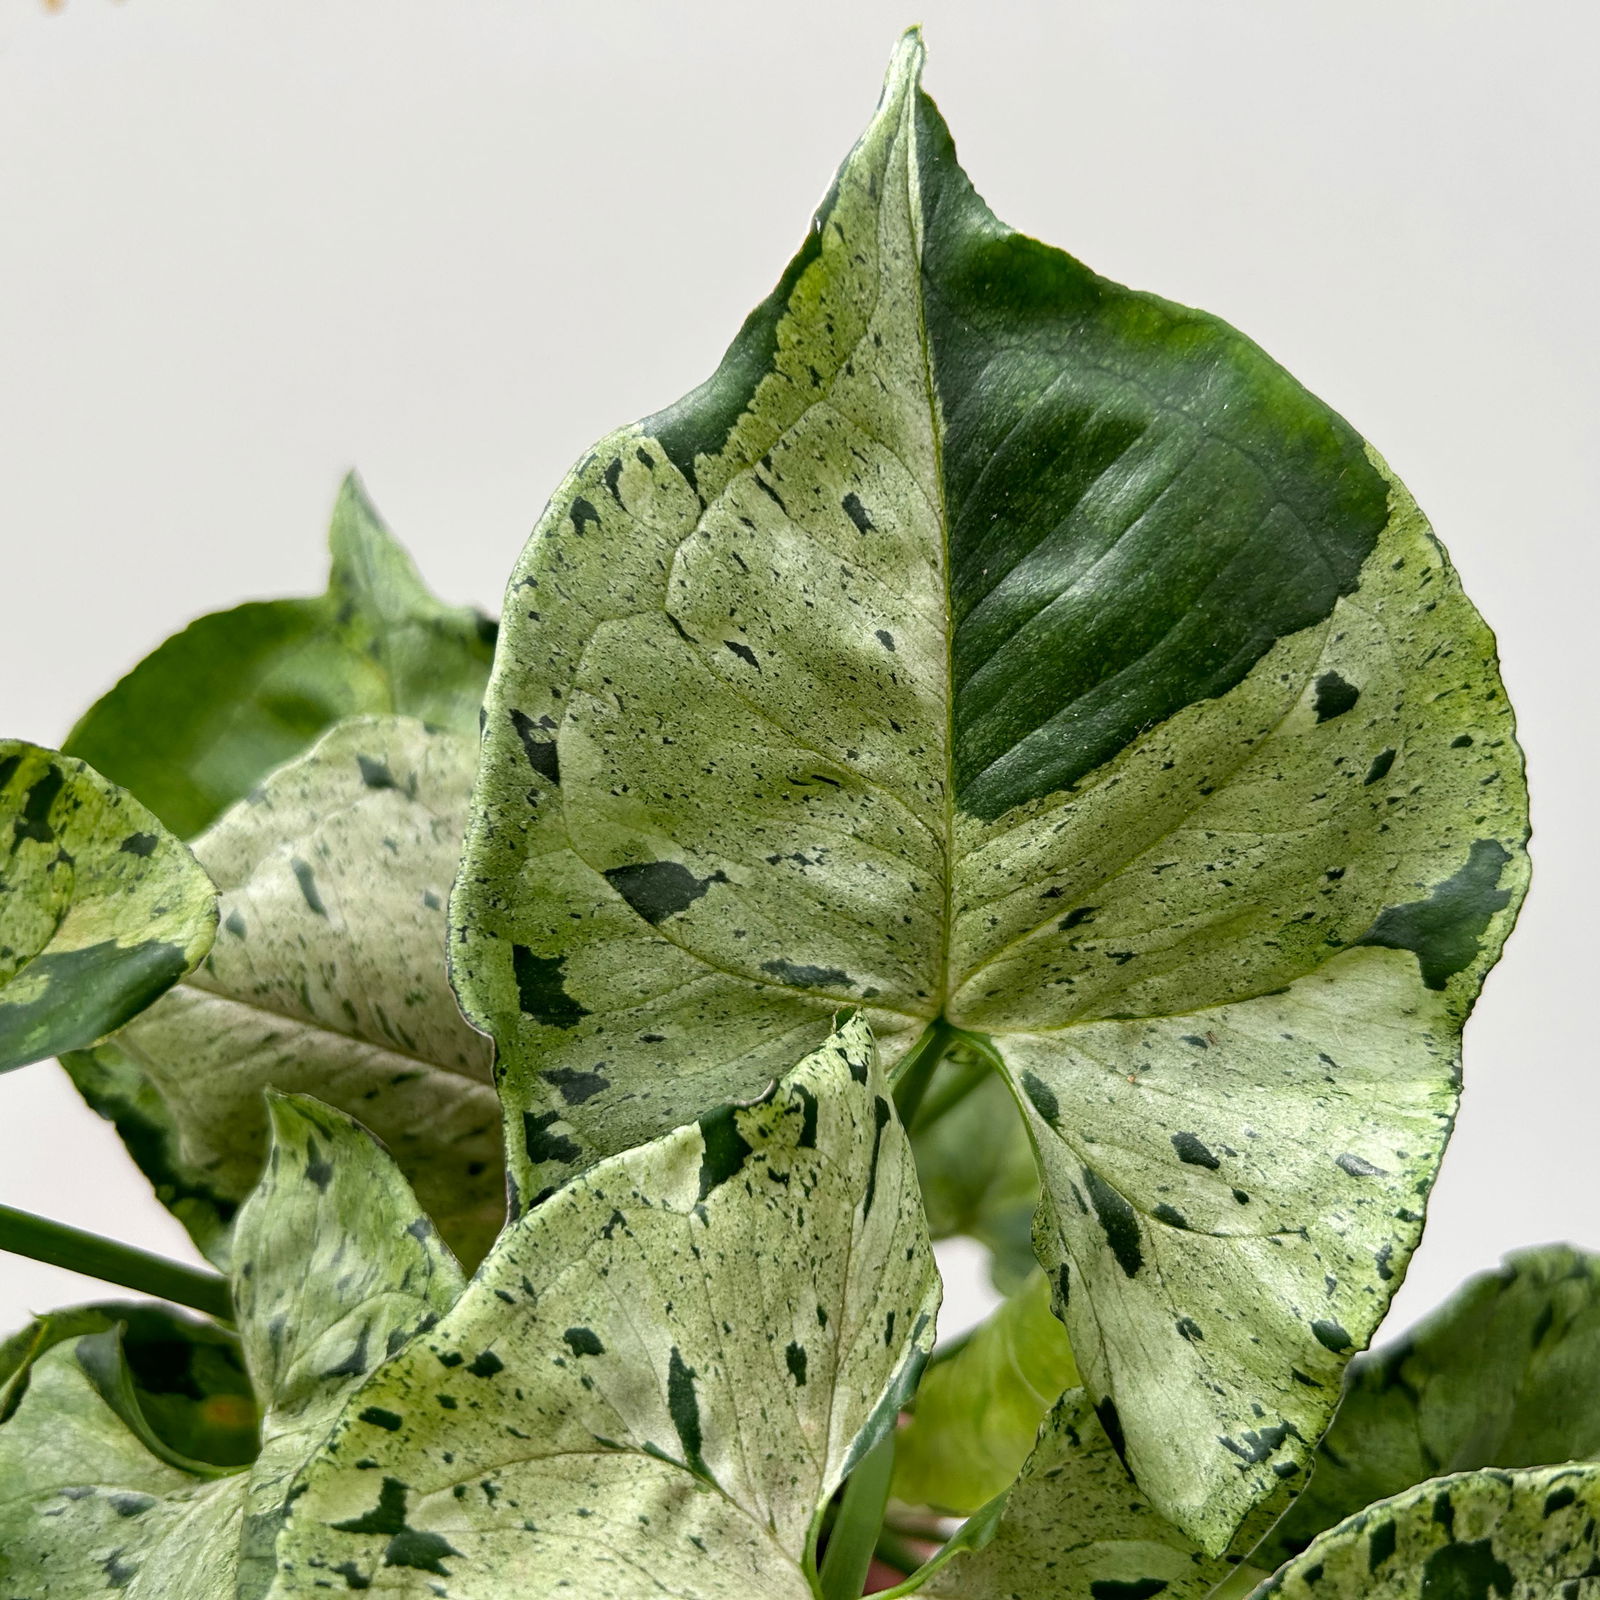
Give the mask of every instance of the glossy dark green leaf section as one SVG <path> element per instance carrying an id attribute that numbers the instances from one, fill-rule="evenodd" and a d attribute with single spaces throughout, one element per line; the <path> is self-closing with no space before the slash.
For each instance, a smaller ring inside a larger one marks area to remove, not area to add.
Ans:
<path id="1" fill-rule="evenodd" d="M 1350 594 L 1388 516 L 1388 487 L 1356 432 L 1245 337 L 1220 319 L 1120 285 L 997 220 L 960 167 L 949 131 L 931 98 L 917 91 L 925 353 L 943 422 L 941 469 L 953 635 L 955 793 L 963 809 L 985 819 L 1071 786 L 1176 710 L 1234 687 L 1277 639 L 1325 619 L 1340 595 Z M 696 457 L 718 455 L 774 360 L 777 326 L 833 215 L 837 183 L 776 290 L 748 319 L 711 380 L 641 426 L 692 483 Z M 851 515 L 870 522 L 873 507 L 858 500 Z"/>
<path id="2" fill-rule="evenodd" d="M 1430 1478 L 1486 1467 L 1525 1468 L 1600 1456 L 1600 1258 L 1563 1245 L 1512 1254 L 1500 1269 L 1473 1279 L 1420 1326 L 1396 1343 L 1352 1363 L 1340 1409 L 1317 1451 L 1310 1480 L 1287 1514 L 1250 1558 L 1253 1565 L 1271 1569 L 1299 1552 L 1318 1534 L 1372 1502 L 1395 1495 Z"/>
<path id="3" fill-rule="evenodd" d="M 928 356 L 943 418 L 942 470 L 952 608 L 956 795 L 963 809 L 985 819 L 1069 787 L 1181 707 L 1232 689 L 1279 638 L 1320 622 L 1355 585 L 1389 515 L 1388 488 L 1354 430 L 1247 339 L 1218 318 L 1125 288 L 996 220 L 960 168 L 948 129 L 930 98 L 918 91 L 916 109 L 922 208 L 926 221 L 921 262 Z"/>
<path id="4" fill-rule="evenodd" d="M 476 732 L 476 717 L 493 650 L 495 623 L 473 610 L 442 605 L 424 586 L 410 558 L 390 534 L 352 474 L 342 488 L 329 530 L 332 561 L 329 589 L 323 596 L 255 602 L 202 617 L 160 646 L 87 711 L 64 746 L 131 791 L 181 837 L 193 837 L 273 769 L 302 752 L 335 722 L 357 715 L 401 713 L 462 731 Z"/>
<path id="5" fill-rule="evenodd" d="M 0 740 L 0 1072 L 89 1044 L 128 1021 L 191 970 L 211 946 L 216 926 L 216 895 L 209 879 L 189 852 L 143 805 L 81 761 L 21 741 Z"/>

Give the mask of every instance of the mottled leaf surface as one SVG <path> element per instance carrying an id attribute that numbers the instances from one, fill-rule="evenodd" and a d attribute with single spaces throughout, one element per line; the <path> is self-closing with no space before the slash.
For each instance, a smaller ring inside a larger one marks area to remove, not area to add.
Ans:
<path id="1" fill-rule="evenodd" d="M 175 1594 L 200 1600 L 234 1600 L 232 1547 L 239 1525 L 243 1478 L 197 1476 L 148 1448 L 91 1375 L 98 1342 L 117 1350 L 116 1333 L 97 1333 L 57 1343 L 33 1361 L 19 1408 L 0 1429 L 0 1589 L 23 1600 L 86 1600 L 90 1596 L 119 1593 L 134 1600 L 166 1600 Z"/>
<path id="2" fill-rule="evenodd" d="M 1305 1552 L 1275 1574 L 1255 1592 L 1260 1600 L 1513 1600 L 1590 1600 L 1600 1573 L 1600 1467 L 1576 1464 L 1517 1471 L 1486 1469 L 1431 1481 L 1370 1507 L 1321 1535 Z"/>
<path id="3" fill-rule="evenodd" d="M 141 1600 L 250 1600 L 271 1585 L 272 1547 L 294 1476 L 325 1438 L 344 1401 L 386 1356 L 435 1319 L 460 1293 L 461 1276 L 396 1169 L 371 1136 L 342 1114 L 308 1099 L 281 1097 L 273 1102 L 274 1149 L 261 1185 L 240 1215 L 233 1292 L 241 1339 L 148 1305 L 89 1307 L 43 1319 L 32 1332 L 20 1403 L 0 1428 L 0 1591 L 27 1600 L 79 1600 L 115 1592 Z M 183 1460 L 178 1443 L 204 1444 L 221 1400 L 237 1415 L 239 1366 L 231 1362 L 222 1380 L 206 1363 L 208 1352 L 241 1346 L 254 1390 L 263 1400 L 259 1456 L 251 1446 L 244 1472 Z M 208 1386 L 209 1419 L 174 1406 L 184 1390 Z"/>
<path id="4" fill-rule="evenodd" d="M 237 1203 L 255 1182 L 267 1141 L 262 1089 L 308 1092 L 357 1116 L 383 1138 L 451 1245 L 473 1262 L 482 1257 L 504 1214 L 499 1112 L 490 1079 L 490 1045 L 462 1020 L 447 980 L 445 902 L 457 861 L 475 753 L 473 740 L 405 718 L 371 718 L 341 723 L 300 759 L 281 768 L 193 844 L 221 892 L 219 939 L 205 965 L 113 1041 L 161 1096 L 176 1134 L 181 1161 L 172 1164 L 170 1144 L 156 1153 L 194 1189 Z"/>
<path id="5" fill-rule="evenodd" d="M 280 1546 L 276 1600 L 346 1583 L 378 1593 L 504 1599 L 556 1590 L 577 1598 L 810 1596 L 805 1557 L 821 1504 L 894 1416 L 931 1341 L 938 1289 L 908 1150 L 864 1025 L 856 1020 L 752 1106 L 727 1108 L 594 1168 L 509 1227 L 453 1312 L 379 1371 L 356 1396 L 292 1505 Z"/>
<path id="6" fill-rule="evenodd" d="M 1066 1389 L 1077 1385 L 1078 1376 L 1065 1331 L 1051 1309 L 1049 1284 L 1036 1269 L 1032 1279 L 991 1314 L 953 1356 L 929 1368 L 918 1388 L 912 1419 L 897 1433 L 892 1493 L 903 1501 L 961 1515 L 971 1514 L 1012 1484 L 1033 1446 L 1041 1424 Z"/>
<path id="7" fill-rule="evenodd" d="M 458 993 L 501 1050 L 515 1180 L 526 1203 L 586 1164 L 760 1086 L 849 1003 L 863 1008 L 892 1061 L 936 1018 L 988 1038 L 1028 1109 L 1047 1188 L 1037 1236 L 1087 1385 L 1151 1500 L 1215 1551 L 1323 1431 L 1348 1355 L 1367 1341 L 1409 1254 L 1456 1101 L 1458 1030 L 1523 892 L 1525 816 L 1521 769 L 1489 637 L 1414 504 L 1352 429 L 1225 323 L 1118 286 L 998 222 L 968 185 L 938 112 L 916 86 L 921 47 L 912 39 L 790 269 L 709 382 L 677 405 L 601 442 L 556 493 L 509 586 L 452 950 Z"/>
<path id="8" fill-rule="evenodd" d="M 1600 1456 L 1600 1258 L 1562 1245 L 1515 1253 L 1498 1270 L 1470 1280 L 1452 1299 L 1398 1342 L 1352 1363 L 1338 1413 L 1317 1451 L 1310 1480 L 1279 1525 L 1251 1558 L 1256 1565 L 1270 1569 L 1305 1547 L 1314 1536 L 1365 1506 L 1431 1478 L 1483 1467 L 1522 1468 Z"/>
<path id="9" fill-rule="evenodd" d="M 495 624 L 473 610 L 443 605 L 424 586 L 411 559 L 386 529 L 353 474 L 342 487 L 329 530 L 332 564 L 328 590 L 323 596 L 250 603 L 197 619 L 138 665 L 81 718 L 64 747 L 131 791 L 182 838 L 196 835 L 276 767 L 298 755 L 335 723 L 357 715 L 403 714 L 473 734 L 493 648 Z"/>
<path id="10" fill-rule="evenodd" d="M 89 1044 L 125 1023 L 179 980 L 210 948 L 216 925 L 216 898 L 211 883 L 185 847 L 140 803 L 81 761 L 18 740 L 0 740 L 0 1072 Z"/>
<path id="11" fill-rule="evenodd" d="M 959 1534 L 943 1564 L 932 1571 L 920 1592 L 950 1600 L 1151 1600 L 1199 1600 L 1230 1575 L 1227 1562 L 1208 1558 L 1150 1506 L 1133 1482 L 1096 1418 L 1092 1401 L 1081 1388 L 1063 1396 L 1045 1421 L 1031 1455 L 1000 1509 L 992 1507 Z"/>
<path id="12" fill-rule="evenodd" d="M 273 1397 L 262 1422 L 260 1454 L 251 1473 L 242 1562 L 241 1597 L 264 1594 L 272 1582 L 273 1550 L 290 1484 L 327 1437 L 345 1402 L 373 1369 L 446 1312 L 462 1292 L 462 1273 L 390 1157 L 369 1132 L 335 1109 L 307 1097 L 271 1095 L 272 1146 L 262 1181 L 239 1215 L 235 1243 L 235 1298 L 249 1370 L 258 1392 Z"/>
<path id="13" fill-rule="evenodd" d="M 131 1157 L 149 1181 L 158 1200 L 183 1224 L 202 1253 L 225 1271 L 229 1255 L 231 1225 L 240 1203 L 236 1187 L 224 1172 L 219 1185 L 185 1157 L 181 1134 L 169 1105 L 134 1058 L 113 1039 L 103 1041 L 89 1049 L 65 1053 L 60 1062 L 84 1100 L 99 1115 L 113 1124 Z"/>

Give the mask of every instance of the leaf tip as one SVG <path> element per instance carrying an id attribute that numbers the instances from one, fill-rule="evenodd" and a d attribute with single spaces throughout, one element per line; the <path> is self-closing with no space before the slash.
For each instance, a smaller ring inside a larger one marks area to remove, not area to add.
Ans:
<path id="1" fill-rule="evenodd" d="M 911 24 L 901 35 L 897 42 L 885 75 L 883 94 L 883 102 L 886 106 L 901 92 L 915 90 L 919 85 L 926 54 L 921 24 Z"/>

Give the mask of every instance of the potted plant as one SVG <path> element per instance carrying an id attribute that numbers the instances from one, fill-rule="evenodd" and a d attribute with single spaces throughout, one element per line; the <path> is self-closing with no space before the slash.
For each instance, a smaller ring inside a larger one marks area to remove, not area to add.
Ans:
<path id="1" fill-rule="evenodd" d="M 218 1270 L 204 1274 L 8 1211 L 0 1241 L 152 1295 L 40 1316 L 0 1353 L 0 1590 L 21 1596 L 565 1595 L 1090 1597 L 1579 1595 L 1600 1554 L 1586 1384 L 1596 1320 L 1593 1261 L 1567 1248 L 1514 1256 L 1395 1347 L 1363 1357 L 1413 1249 L 1458 1098 L 1460 1030 L 1526 886 L 1523 770 L 1490 636 L 1412 499 L 1356 431 L 1229 325 L 1107 280 L 993 217 L 958 164 L 910 34 L 793 262 L 699 390 L 598 443 L 557 489 L 510 580 L 499 623 L 436 601 L 352 478 L 335 507 L 329 591 L 204 617 L 153 653 L 85 715 L 61 752 L 0 745 L 0 1067 L 57 1056 Z M 1008 1298 L 970 1338 L 937 1344 L 936 1235 L 982 1239 Z"/>

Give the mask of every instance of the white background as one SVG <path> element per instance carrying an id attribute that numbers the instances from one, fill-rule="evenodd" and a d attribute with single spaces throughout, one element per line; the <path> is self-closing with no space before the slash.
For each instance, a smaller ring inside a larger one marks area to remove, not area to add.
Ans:
<path id="1" fill-rule="evenodd" d="M 1468 1091 L 1422 1247 L 1389 1327 L 1405 1324 L 1509 1247 L 1560 1238 L 1600 1248 L 1594 1012 L 1600 861 L 1593 824 L 1600 321 L 1596 280 L 1599 7 L 1545 0 L 1013 0 L 805 0 L 805 4 L 372 0 L 72 0 L 54 16 L 27 0 L 0 0 L 0 731 L 52 744 L 119 673 L 196 613 L 323 586 L 325 519 L 345 466 L 358 463 L 378 504 L 441 594 L 492 608 L 528 528 L 565 469 L 599 435 L 697 384 L 791 253 L 829 176 L 872 110 L 883 65 L 903 24 L 927 24 L 929 78 L 977 184 L 1001 215 L 1123 281 L 1219 312 L 1252 335 L 1375 441 L 1430 513 L 1500 641 L 1535 785 L 1536 889 L 1468 1034 Z M 0 1199 L 180 1255 L 185 1238 L 52 1065 L 0 1078 Z M 97 1286 L 0 1257 L 0 1328 Z"/>

